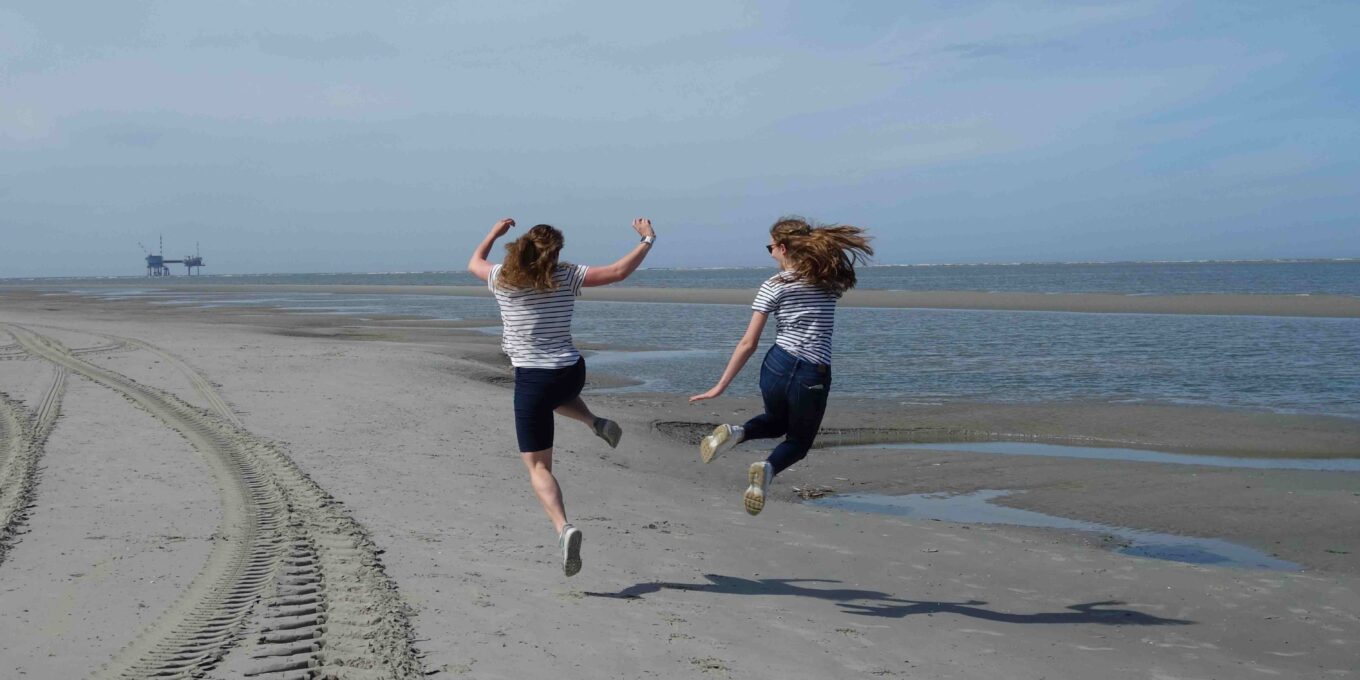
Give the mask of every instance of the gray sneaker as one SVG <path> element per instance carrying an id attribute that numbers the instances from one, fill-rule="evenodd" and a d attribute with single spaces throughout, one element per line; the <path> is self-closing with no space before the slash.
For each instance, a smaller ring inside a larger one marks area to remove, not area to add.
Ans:
<path id="1" fill-rule="evenodd" d="M 750 465 L 748 469 L 749 486 L 744 495 L 744 504 L 748 514 L 757 515 L 762 511 L 773 476 L 772 466 L 767 462 L 762 461 Z"/>
<path id="2" fill-rule="evenodd" d="M 708 463 L 715 459 L 717 455 L 730 449 L 742 441 L 744 434 L 743 426 L 720 424 L 710 434 L 704 437 L 700 444 L 701 461 Z"/>
<path id="3" fill-rule="evenodd" d="M 593 430 L 596 435 L 608 443 L 611 448 L 616 448 L 621 438 L 622 430 L 617 422 L 601 417 L 597 417 L 594 422 L 593 426 Z"/>
<path id="4" fill-rule="evenodd" d="M 562 555 L 564 574 L 568 577 L 573 576 L 581 571 L 582 565 L 580 550 L 583 539 L 583 535 L 581 531 L 570 524 L 565 524 L 559 539 L 559 545 Z"/>

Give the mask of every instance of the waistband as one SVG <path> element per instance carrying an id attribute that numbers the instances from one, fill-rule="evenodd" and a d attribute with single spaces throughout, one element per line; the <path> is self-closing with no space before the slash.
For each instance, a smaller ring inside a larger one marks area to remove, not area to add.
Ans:
<path id="1" fill-rule="evenodd" d="M 830 365 L 808 361 L 797 356 L 775 343 L 771 348 L 767 354 L 767 360 L 772 357 L 781 364 L 787 365 L 792 370 L 796 370 L 801 367 L 808 367 L 813 368 L 820 373 L 827 373 L 830 369 Z"/>

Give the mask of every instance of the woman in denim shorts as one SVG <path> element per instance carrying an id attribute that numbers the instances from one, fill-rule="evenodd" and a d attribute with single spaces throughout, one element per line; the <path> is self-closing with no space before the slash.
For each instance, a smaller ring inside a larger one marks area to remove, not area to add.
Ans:
<path id="1" fill-rule="evenodd" d="M 507 245 L 504 263 L 493 266 L 487 259 L 494 242 L 516 224 L 509 218 L 498 221 L 474 252 L 469 262 L 469 271 L 487 282 L 497 301 L 503 323 L 502 346 L 515 368 L 514 410 L 518 445 L 536 496 L 556 529 L 565 574 L 570 577 L 580 571 L 582 532 L 567 522 L 560 486 L 552 472 L 554 413 L 581 421 L 612 447 L 616 447 L 623 431 L 615 421 L 595 416 L 579 396 L 585 380 L 585 363 L 570 334 L 575 299 L 583 287 L 608 285 L 625 279 L 641 264 L 656 238 L 649 219 L 637 218 L 632 225 L 643 241 L 612 265 L 594 267 L 561 263 L 558 258 L 564 243 L 562 232 L 549 225 L 541 223 Z"/>
<path id="2" fill-rule="evenodd" d="M 785 437 L 765 460 L 750 464 L 744 506 L 752 516 L 762 511 L 772 478 L 807 455 L 823 418 L 831 385 L 831 352 L 835 310 L 839 297 L 856 284 L 855 264 L 874 254 L 863 229 L 849 226 L 814 227 L 800 217 L 783 217 L 771 227 L 767 251 L 780 267 L 780 272 L 763 283 L 754 299 L 752 318 L 716 386 L 689 399 L 691 403 L 713 398 L 723 393 L 754 353 L 769 316 L 774 314 L 777 330 L 775 343 L 764 357 L 759 381 L 765 411 L 741 425 L 722 424 L 701 441 L 701 460 L 709 463 L 720 453 L 745 440 Z"/>

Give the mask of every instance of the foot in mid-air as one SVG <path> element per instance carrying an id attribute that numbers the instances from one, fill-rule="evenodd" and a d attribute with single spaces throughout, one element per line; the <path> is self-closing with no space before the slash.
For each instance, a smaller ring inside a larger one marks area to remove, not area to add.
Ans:
<path id="1" fill-rule="evenodd" d="M 705 463 L 709 463 L 721 453 L 730 449 L 743 440 L 744 436 L 744 427 L 736 425 L 720 424 L 710 434 L 704 437 L 700 444 L 701 460 Z"/>
<path id="2" fill-rule="evenodd" d="M 622 436 L 622 430 L 618 423 L 612 420 L 600 417 L 596 417 L 592 429 L 596 435 L 608 443 L 611 448 L 616 448 Z"/>
<path id="3" fill-rule="evenodd" d="M 749 485 L 744 495 L 744 503 L 746 511 L 752 515 L 758 515 L 763 509 L 773 474 L 772 466 L 767 462 L 762 461 L 749 465 L 748 474 Z"/>
<path id="4" fill-rule="evenodd" d="M 582 562 L 580 554 L 580 550 L 583 539 L 583 535 L 581 531 L 570 524 L 565 524 L 559 538 L 559 546 L 562 556 L 564 574 L 569 577 L 579 573 L 582 567 Z"/>

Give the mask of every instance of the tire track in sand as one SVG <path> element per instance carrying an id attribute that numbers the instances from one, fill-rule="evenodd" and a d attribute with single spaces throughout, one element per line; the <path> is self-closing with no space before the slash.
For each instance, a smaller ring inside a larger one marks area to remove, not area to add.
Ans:
<path id="1" fill-rule="evenodd" d="M 22 406 L 0 392 L 0 564 L 2 564 L 13 537 L 17 531 L 22 511 L 28 504 L 27 498 L 32 484 L 26 481 L 29 476 L 27 472 L 32 466 L 32 453 L 29 445 L 31 428 L 27 415 Z"/>
<path id="2" fill-rule="evenodd" d="M 55 426 L 64 392 L 67 370 L 63 367 L 55 366 L 53 380 L 39 406 L 36 418 L 30 420 L 28 413 L 21 404 L 0 392 L 0 563 L 4 562 L 7 551 L 28 517 L 39 477 L 39 464 L 47 437 Z"/>
<path id="3" fill-rule="evenodd" d="M 100 353 L 111 353 L 123 350 L 128 349 L 128 342 L 120 338 L 110 338 L 110 341 L 101 345 L 82 348 L 74 348 L 70 350 L 71 354 L 77 356 Z"/>
<path id="4" fill-rule="evenodd" d="M 146 350 L 160 357 L 187 377 L 195 390 L 209 406 L 210 410 L 236 427 L 244 427 L 236 413 L 221 396 L 209 380 L 196 369 L 172 353 L 139 340 L 108 335 L 114 341 L 132 347 Z"/>
<path id="5" fill-rule="evenodd" d="M 121 350 L 144 350 L 154 354 L 187 377 L 195 391 L 208 405 L 208 409 L 237 427 L 244 427 L 237 414 L 217 391 L 212 383 L 201 372 L 173 353 L 135 338 L 104 334 L 98 334 L 107 341 L 101 345 L 84 348 L 71 349 L 69 353 L 76 356 L 99 353 L 109 353 Z M 56 327 L 35 325 L 32 327 L 49 328 L 56 330 L 66 330 Z"/>
<path id="6" fill-rule="evenodd" d="M 412 644 L 407 610 L 382 568 L 377 549 L 343 508 L 295 466 L 277 447 L 252 435 L 223 416 L 197 409 L 176 397 L 77 358 L 57 342 L 25 328 L 10 325 L 6 327 L 26 350 L 117 392 L 184 436 L 206 458 L 221 491 L 224 515 L 212 552 L 200 573 L 165 613 L 95 675 L 101 678 L 199 678 L 218 663 L 245 632 L 257 609 L 262 611 L 255 657 L 261 665 L 246 675 L 263 677 L 414 678 L 423 674 Z M 205 389 L 226 406 L 207 381 L 190 367 L 196 388 Z"/>
<path id="7" fill-rule="evenodd" d="M 81 348 L 73 348 L 69 350 L 70 354 L 78 356 L 89 354 L 106 353 L 111 353 L 128 350 L 134 341 L 126 338 L 121 338 L 114 336 L 105 336 L 109 341 L 100 345 Z M 0 360 L 24 360 L 32 356 L 18 343 L 0 344 Z M 42 327 L 37 324 L 33 327 Z"/>

